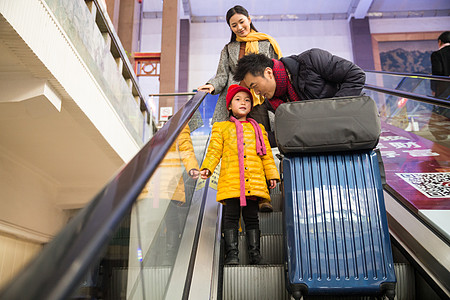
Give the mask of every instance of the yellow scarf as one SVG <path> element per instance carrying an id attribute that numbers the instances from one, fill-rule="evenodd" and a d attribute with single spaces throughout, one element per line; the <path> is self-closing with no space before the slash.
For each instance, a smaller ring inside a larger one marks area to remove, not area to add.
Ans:
<path id="1" fill-rule="evenodd" d="M 246 42 L 245 54 L 252 53 L 259 53 L 259 48 L 258 41 L 265 40 L 269 40 L 269 41 L 274 49 L 276 54 L 278 55 L 278 59 L 282 57 L 281 51 L 279 46 L 275 39 L 271 37 L 271 36 L 264 33 L 258 32 L 251 30 L 251 32 L 245 37 L 241 37 L 236 35 L 236 41 L 241 42 Z"/>
<path id="2" fill-rule="evenodd" d="M 258 41 L 264 40 L 268 40 L 271 44 L 275 52 L 278 56 L 279 60 L 282 56 L 281 50 L 275 39 L 269 35 L 252 30 L 246 37 L 240 37 L 236 35 L 236 42 L 246 42 L 245 54 L 254 53 L 259 53 L 259 46 Z M 261 104 L 264 102 L 264 98 L 262 96 L 256 95 L 252 88 L 251 91 L 253 98 L 253 106 Z"/>

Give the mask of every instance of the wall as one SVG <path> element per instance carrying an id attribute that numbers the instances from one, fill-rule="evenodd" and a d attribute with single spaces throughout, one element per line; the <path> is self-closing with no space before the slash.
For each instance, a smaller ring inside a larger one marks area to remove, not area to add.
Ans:
<path id="1" fill-rule="evenodd" d="M 421 18 L 383 19 L 370 19 L 369 21 L 371 32 L 372 34 L 379 33 L 391 33 L 414 32 L 444 31 L 449 31 L 450 17 L 425 17 Z"/>
<path id="2" fill-rule="evenodd" d="M 298 54 L 308 49 L 317 47 L 324 49 L 344 58 L 353 60 L 349 26 L 347 20 L 331 20 L 321 21 L 317 20 L 307 21 L 259 21 L 255 20 L 254 24 L 258 31 L 266 33 L 274 37 L 280 45 L 283 56 Z M 228 26 L 225 21 L 217 23 L 192 23 L 190 35 L 190 60 L 188 90 L 194 89 L 203 84 L 215 74 L 221 51 L 225 44 L 229 42 L 231 34 Z"/>
<path id="3" fill-rule="evenodd" d="M 0 148 L 0 232 L 4 232 L 43 243 L 49 241 L 66 223 L 67 219 L 62 209 L 58 208 L 55 204 L 57 200 L 59 185 L 57 181 L 24 160 Z"/>
<path id="4" fill-rule="evenodd" d="M 149 19 L 144 18 L 142 24 L 141 47 L 141 52 L 161 52 L 161 42 L 162 22 L 162 18 L 147 18 Z"/>
<path id="5" fill-rule="evenodd" d="M 140 52 L 153 52 L 157 53 L 161 52 L 161 42 L 162 22 L 162 18 L 145 18 L 142 20 L 141 47 Z M 145 96 L 144 97 L 148 99 L 148 103 L 153 110 L 155 118 L 158 114 L 159 108 L 159 103 L 158 98 L 147 98 L 149 94 L 159 94 L 159 77 L 138 77 L 138 81 L 142 92 Z"/>
<path id="6" fill-rule="evenodd" d="M 130 79 L 124 77 L 126 67 L 123 65 L 129 65 L 132 71 L 131 63 L 127 59 L 123 60 L 117 57 L 118 53 L 114 54 L 110 51 L 116 47 L 111 47 L 112 39 L 117 41 L 117 49 L 112 52 L 121 52 L 123 56 L 127 56 L 115 31 L 111 31 L 103 33 L 95 22 L 96 9 L 94 5 L 91 12 L 84 2 L 65 0 L 36 0 L 36 2 L 45 1 L 50 12 L 54 12 L 56 18 L 54 28 L 49 26 L 45 32 L 46 37 L 53 38 L 51 45 L 55 48 L 51 49 L 60 53 L 57 57 L 51 50 L 38 55 L 44 64 L 53 66 L 49 69 L 65 88 L 70 96 L 75 99 L 77 105 L 88 115 L 99 130 L 114 148 L 127 148 L 116 151 L 119 153 L 123 150 L 129 153 L 123 153 L 124 161 L 128 161 L 143 144 L 142 135 L 144 120 L 138 101 L 134 96 L 132 83 Z M 33 44 L 28 44 L 36 52 L 38 47 L 48 47 L 48 39 L 42 39 L 36 33 L 30 40 Z M 113 28 L 105 8 L 101 7 L 107 25 Z M 91 90 L 92 84 L 85 82 L 87 74 L 90 81 L 94 77 L 96 91 Z M 31 31 L 25 22 L 23 26 L 23 37 Z M 93 116 L 89 112 L 96 104 L 104 107 L 96 107 Z M 98 110 L 104 112 L 105 118 L 99 118 Z M 55 29 L 60 31 L 59 36 L 53 37 Z M 135 139 L 132 144 L 128 142 L 130 135 Z M 108 135 L 112 130 L 111 125 L 116 126 L 112 135 Z M 12 11 L 12 18 L 18 18 L 14 15 L 18 11 Z M 33 18 L 42 17 L 36 13 Z M 113 120 L 119 116 L 121 120 Z M 75 59 L 67 56 L 73 56 L 76 54 Z M 30 5 L 27 10 L 33 10 Z M 75 91 L 70 87 L 75 85 Z M 21 19 L 15 20 L 19 24 Z M 72 72 L 66 72 L 68 68 Z M 39 41 L 32 40 L 33 37 Z M 85 93 L 90 96 L 81 95 Z M 39 45 L 42 42 L 45 46 Z M 43 21 L 48 22 L 45 18 Z"/>
<path id="7" fill-rule="evenodd" d="M 272 35 L 279 43 L 284 56 L 300 53 L 305 50 L 316 47 L 324 49 L 344 58 L 353 60 L 350 32 L 347 20 L 333 20 L 291 21 L 261 21 L 255 20 L 254 24 L 259 31 Z M 230 29 L 224 20 L 218 23 L 192 23 L 190 35 L 190 60 L 188 89 L 194 89 L 203 84 L 215 74 L 220 56 L 220 52 L 230 38 Z M 439 31 L 449 30 L 450 17 L 425 17 L 421 18 L 369 19 L 371 33 L 416 32 Z"/>
<path id="8" fill-rule="evenodd" d="M 19 271 L 39 252 L 42 247 L 41 245 L 28 241 L 19 239 L 5 235 L 1 234 L 0 237 L 0 288 L 6 283 L 13 278 L 14 275 Z"/>
<path id="9" fill-rule="evenodd" d="M 59 104 L 47 111 L 42 108 L 52 105 L 42 96 L 19 98 L 11 97 L 2 99 L 0 113 L 0 234 L 0 281 L 6 280 L 60 230 L 67 222 L 66 208 L 80 208 L 88 202 L 123 164 L 134 156 L 143 144 L 142 137 L 144 119 L 135 96 L 131 80 L 124 77 L 123 60 L 114 58 L 111 52 L 111 35 L 101 32 L 95 22 L 95 15 L 90 12 L 84 1 L 44 0 L 24 1 L 0 1 L 0 80 L 3 84 L 0 96 L 30 94 L 32 80 L 42 81 L 51 92 L 50 100 L 59 99 Z M 4 80 L 15 80 L 23 86 L 6 85 Z M 125 53 L 120 45 L 118 52 Z M 15 58 L 11 62 L 4 58 Z"/>
<path id="10" fill-rule="evenodd" d="M 261 21 L 255 20 L 254 24 L 259 31 L 272 35 L 279 43 L 284 56 L 300 53 L 305 50 L 315 47 L 322 48 L 347 59 L 353 60 L 350 32 L 347 20 L 338 20 L 286 21 Z M 225 44 L 229 42 L 230 32 L 228 25 L 225 21 L 216 23 L 191 23 L 190 30 L 190 51 L 188 83 L 188 91 L 192 90 L 203 84 L 215 74 L 221 51 Z M 450 22 L 450 17 L 425 17 L 421 18 L 369 19 L 371 33 L 410 32 L 435 31 L 446 31 Z M 161 19 L 144 19 L 141 46 L 141 52 L 158 52 L 162 49 L 160 45 L 161 37 Z M 140 79 L 141 86 L 146 93 L 159 93 L 159 83 L 154 79 Z"/>
<path id="11" fill-rule="evenodd" d="M 121 0 L 120 3 L 119 14 L 118 27 L 115 27 L 121 42 L 125 50 L 130 54 L 129 58 L 132 64 L 134 63 L 132 56 L 133 53 L 139 51 L 138 45 L 139 35 L 139 29 L 140 15 L 141 5 L 138 1 L 134 0 Z"/>
<path id="12" fill-rule="evenodd" d="M 339 56 L 352 60 L 353 58 L 349 28 L 347 20 L 330 20 L 324 21 L 315 20 L 311 21 L 255 21 L 254 24 L 259 31 L 272 35 L 279 43 L 284 56 L 300 53 L 308 49 L 316 47 L 325 49 Z M 190 23 L 190 48 L 188 83 L 188 91 L 195 89 L 204 83 L 215 74 L 221 51 L 225 44 L 229 42 L 230 36 L 230 30 L 225 21 L 216 23 Z M 161 19 L 143 19 L 141 46 L 141 52 L 161 52 Z M 141 78 L 139 80 L 142 89 L 146 94 L 159 92 L 159 83 L 153 78 Z"/>
<path id="13" fill-rule="evenodd" d="M 374 70 L 386 70 L 398 72 L 427 73 L 431 73 L 431 65 L 430 56 L 431 52 L 438 49 L 437 38 L 441 32 L 448 30 L 448 24 L 450 24 L 450 17 L 425 17 L 423 18 L 406 18 L 400 19 L 396 18 L 384 19 L 373 19 L 369 21 L 372 38 L 372 42 L 374 65 Z M 380 53 L 387 52 L 383 55 L 385 60 L 391 63 L 383 62 Z M 379 43 L 379 42 L 389 41 L 389 43 Z M 420 43 L 414 44 L 417 39 Z M 389 49 L 385 47 L 393 47 L 395 48 Z M 403 44 L 402 41 L 408 41 Z M 407 45 L 408 48 L 402 48 Z M 394 50 L 398 48 L 403 50 Z M 392 61 L 398 61 L 393 64 Z M 410 48 L 414 45 L 415 48 Z M 391 67 L 387 66 L 389 63 Z"/>
<path id="14" fill-rule="evenodd" d="M 0 287 L 11 279 L 42 249 L 42 245 L 48 242 L 67 222 L 67 214 L 55 205 L 57 194 L 58 183 L 27 163 L 11 154 L 0 148 L 0 267 Z"/>

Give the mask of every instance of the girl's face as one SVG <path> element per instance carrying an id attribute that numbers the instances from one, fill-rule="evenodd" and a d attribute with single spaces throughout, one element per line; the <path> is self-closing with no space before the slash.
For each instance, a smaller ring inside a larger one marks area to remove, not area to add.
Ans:
<path id="1" fill-rule="evenodd" d="M 236 35 L 237 36 L 241 37 L 245 37 L 249 34 L 251 29 L 250 25 L 252 20 L 244 15 L 236 13 L 230 18 L 229 23 L 231 29 Z"/>
<path id="2" fill-rule="evenodd" d="M 251 111 L 252 105 L 251 99 L 249 94 L 243 91 L 239 91 L 241 92 L 236 93 L 232 99 L 228 109 L 232 111 L 232 113 L 236 118 L 237 119 L 241 121 L 245 121 L 248 114 Z"/>

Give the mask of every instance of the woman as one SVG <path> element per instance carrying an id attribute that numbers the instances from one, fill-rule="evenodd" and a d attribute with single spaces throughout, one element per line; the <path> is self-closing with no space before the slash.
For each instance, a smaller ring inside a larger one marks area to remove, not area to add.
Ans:
<path id="1" fill-rule="evenodd" d="M 200 91 L 208 92 L 212 94 L 220 94 L 211 123 L 227 120 L 228 114 L 225 103 L 226 92 L 231 84 L 240 84 L 233 80 L 233 72 L 239 58 L 248 53 L 261 53 L 266 55 L 270 58 L 281 59 L 281 52 L 278 43 L 270 36 L 266 34 L 258 32 L 252 23 L 247 10 L 241 6 L 237 5 L 227 11 L 226 18 L 227 22 L 232 32 L 230 41 L 222 50 L 219 63 L 215 77 L 210 80 L 204 85 L 197 88 Z M 267 113 L 267 109 L 262 104 L 265 100 L 252 92 L 255 106 L 250 116 L 255 119 L 260 124 L 264 125 L 266 129 L 270 129 L 270 125 Z"/>
<path id="2" fill-rule="evenodd" d="M 217 102 L 212 120 L 212 123 L 224 121 L 228 119 L 228 112 L 226 106 L 226 94 L 230 85 L 240 83 L 233 80 L 233 72 L 236 67 L 238 59 L 249 53 L 259 53 L 264 54 L 271 58 L 279 59 L 282 55 L 278 43 L 270 36 L 266 34 L 258 32 L 251 21 L 247 10 L 239 4 L 228 10 L 226 17 L 227 22 L 232 32 L 230 41 L 222 50 L 216 74 L 208 83 L 202 86 L 198 87 L 198 90 L 214 94 L 220 94 Z M 249 116 L 265 127 L 270 132 L 270 123 L 266 105 L 263 98 L 255 94 L 252 89 L 253 103 L 254 107 Z M 259 206 L 260 211 L 265 212 L 270 212 L 274 210 L 269 202 L 262 202 Z M 277 146 L 273 136 L 269 136 L 269 140 L 272 147 Z"/>

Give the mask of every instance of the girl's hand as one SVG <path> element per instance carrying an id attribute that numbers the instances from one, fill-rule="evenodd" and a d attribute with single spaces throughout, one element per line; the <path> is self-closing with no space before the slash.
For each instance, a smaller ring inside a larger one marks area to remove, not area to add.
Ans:
<path id="1" fill-rule="evenodd" d="M 200 171 L 196 169 L 191 169 L 188 174 L 189 174 L 190 177 L 194 179 L 197 179 L 199 177 Z"/>
<path id="2" fill-rule="evenodd" d="M 270 179 L 269 182 L 269 187 L 270 189 L 274 189 L 275 188 L 277 184 L 277 180 L 273 179 Z"/>
<path id="3" fill-rule="evenodd" d="M 211 172 L 207 169 L 204 169 L 200 171 L 200 175 L 202 179 L 206 179 L 210 176 Z"/>
<path id="4" fill-rule="evenodd" d="M 204 91 L 202 92 L 212 93 L 214 90 L 215 89 L 213 85 L 211 84 L 207 84 L 202 86 L 201 86 L 196 89 L 199 91 Z"/>

